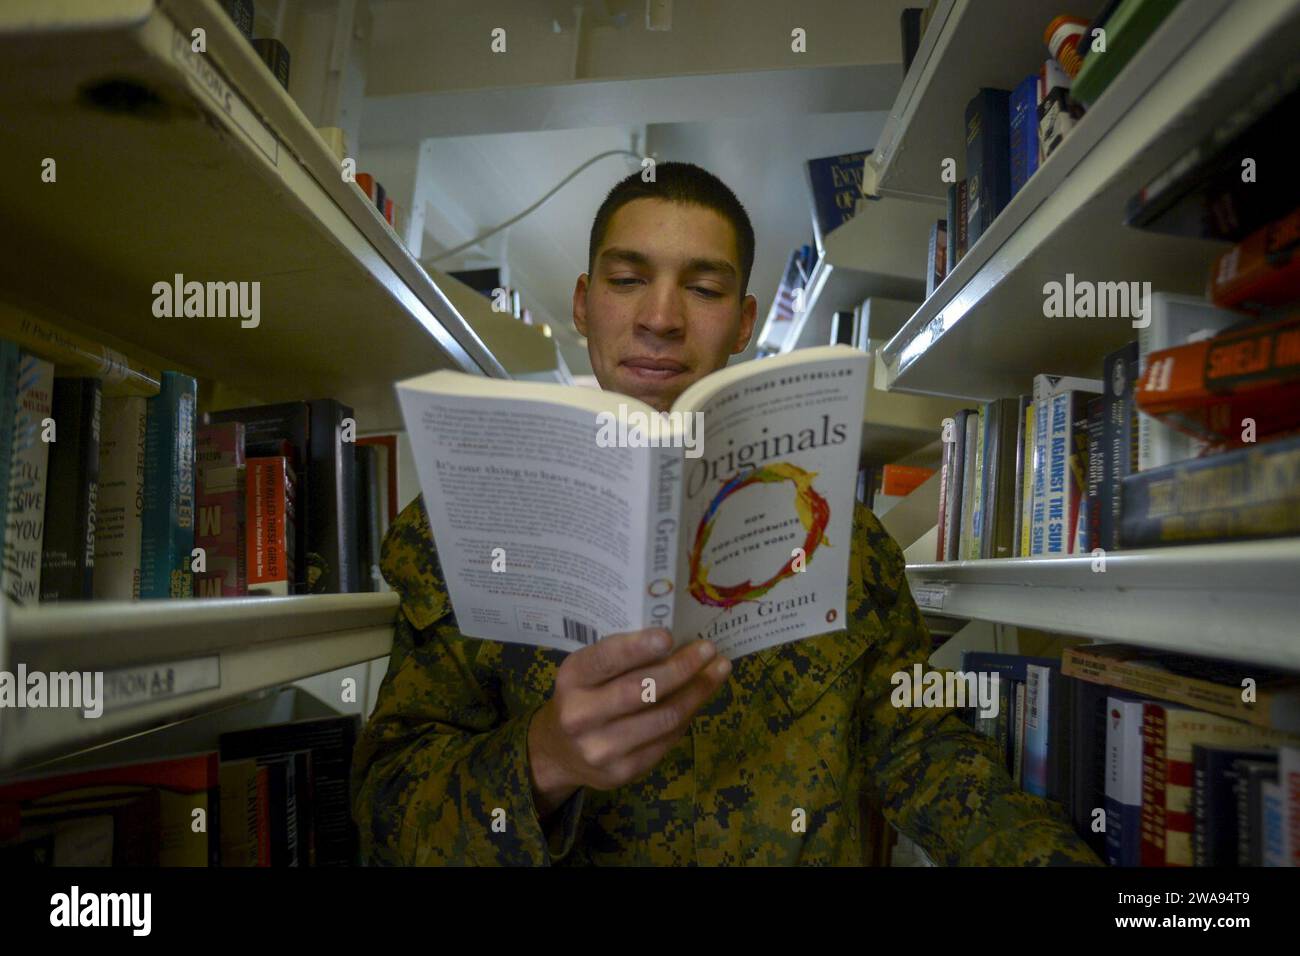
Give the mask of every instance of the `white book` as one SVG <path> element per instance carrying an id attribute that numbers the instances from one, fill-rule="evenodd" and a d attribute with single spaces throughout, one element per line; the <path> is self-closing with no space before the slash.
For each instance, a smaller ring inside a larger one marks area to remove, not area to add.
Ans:
<path id="1" fill-rule="evenodd" d="M 1222 309 L 1199 297 L 1153 292 L 1148 303 L 1148 325 L 1138 330 L 1139 374 L 1145 374 L 1148 355 L 1153 352 L 1208 338 L 1250 317 L 1239 313 Z M 1200 456 L 1205 446 L 1205 442 L 1177 430 L 1148 415 L 1138 414 L 1138 472 Z"/>
<path id="2" fill-rule="evenodd" d="M 1030 555 L 1069 554 L 1069 510 L 1070 492 L 1068 462 L 1070 447 L 1070 431 L 1073 421 L 1071 392 L 1100 394 L 1103 388 L 1100 380 L 1045 374 L 1038 374 L 1033 380 L 1034 423 L 1032 499 L 1031 506 Z M 1053 404 L 1057 396 L 1065 396 L 1060 405 Z"/>
<path id="3" fill-rule="evenodd" d="M 825 346 L 719 370 L 686 389 L 665 417 L 639 401 L 616 393 L 539 383 L 507 382 L 443 370 L 396 384 L 441 568 L 462 634 L 574 651 L 610 634 L 667 626 L 679 644 L 706 637 L 731 657 L 844 628 L 855 488 L 869 356 L 846 346 Z"/>
<path id="4" fill-rule="evenodd" d="M 96 512 L 94 595 L 95 599 L 134 600 L 140 596 L 140 565 L 144 488 L 147 399 L 142 396 L 104 397 L 101 431 L 99 487 Z"/>
<path id="5" fill-rule="evenodd" d="M 16 396 L 12 460 L 10 467 L 10 489 L 4 553 L 4 591 L 16 604 L 33 605 L 39 603 L 49 445 L 45 439 L 45 422 L 52 414 L 54 365 L 24 351 L 20 357 Z"/>
<path id="6" fill-rule="evenodd" d="M 1140 841 L 1143 757 L 1143 702 L 1117 697 L 1108 697 L 1107 705 L 1105 803 L 1105 827 L 1108 863 L 1119 866 L 1137 866 L 1140 861 Z"/>

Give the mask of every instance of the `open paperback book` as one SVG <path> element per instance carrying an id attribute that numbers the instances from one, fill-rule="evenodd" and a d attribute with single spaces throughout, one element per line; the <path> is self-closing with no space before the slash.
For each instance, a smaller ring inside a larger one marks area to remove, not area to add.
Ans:
<path id="1" fill-rule="evenodd" d="M 846 346 L 826 346 L 724 368 L 689 386 L 666 415 L 629 396 L 585 388 L 505 381 L 444 370 L 396 383 L 440 563 L 460 630 L 469 636 L 575 650 L 613 633 L 668 626 L 678 644 L 708 637 L 730 658 L 845 627 L 848 562 L 869 356 Z"/>

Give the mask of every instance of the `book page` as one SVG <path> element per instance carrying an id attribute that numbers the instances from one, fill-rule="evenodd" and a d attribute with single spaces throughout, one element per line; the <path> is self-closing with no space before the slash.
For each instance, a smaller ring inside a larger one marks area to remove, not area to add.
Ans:
<path id="1" fill-rule="evenodd" d="M 641 588 L 647 571 L 646 524 L 654 447 L 599 447 L 597 413 L 635 400 L 592 390 L 508 382 L 440 372 L 398 384 L 398 392 L 442 569 L 461 632 L 469 636 L 575 650 L 611 634 L 640 628 L 645 609 Z"/>
<path id="2" fill-rule="evenodd" d="M 678 643 L 708 637 L 730 658 L 845 627 L 848 564 L 869 356 L 844 346 L 807 350 L 719 372 L 683 393 L 677 405 L 703 411 L 703 455 L 684 459 L 681 487 L 682 505 L 674 634 Z"/>

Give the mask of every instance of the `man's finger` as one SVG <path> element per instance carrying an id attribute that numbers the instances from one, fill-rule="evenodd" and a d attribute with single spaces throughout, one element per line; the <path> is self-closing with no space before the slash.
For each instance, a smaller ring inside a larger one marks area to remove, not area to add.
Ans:
<path id="1" fill-rule="evenodd" d="M 672 638 L 664 629 L 648 629 L 641 631 L 612 635 L 570 655 L 569 669 L 577 686 L 591 687 L 603 683 L 636 667 L 642 667 L 661 658 L 671 648 Z"/>
<path id="2" fill-rule="evenodd" d="M 667 737 L 685 728 L 696 713 L 723 684 L 731 672 L 730 660 L 719 657 L 699 672 L 687 683 L 673 694 L 654 703 L 642 703 L 639 712 L 614 720 L 601 735 L 616 742 L 616 750 L 628 755 L 660 738 Z"/>
<path id="3" fill-rule="evenodd" d="M 591 691 L 595 698 L 594 706 L 610 720 L 638 712 L 648 703 L 654 703 L 665 699 L 683 687 L 717 657 L 716 647 L 708 640 L 699 640 L 678 649 L 670 656 L 639 667 L 634 667 Z"/>

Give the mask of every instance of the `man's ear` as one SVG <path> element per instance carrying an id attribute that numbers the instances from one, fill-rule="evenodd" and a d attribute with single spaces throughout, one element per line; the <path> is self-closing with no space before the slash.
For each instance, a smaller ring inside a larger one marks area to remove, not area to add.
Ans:
<path id="1" fill-rule="evenodd" d="M 585 272 L 578 277 L 573 295 L 572 310 L 574 326 L 581 336 L 587 337 L 587 305 L 586 301 L 589 277 Z"/>
<path id="2" fill-rule="evenodd" d="M 757 299 L 753 294 L 747 294 L 742 302 L 741 321 L 736 340 L 732 353 L 739 354 L 747 348 L 756 322 L 757 310 Z"/>

